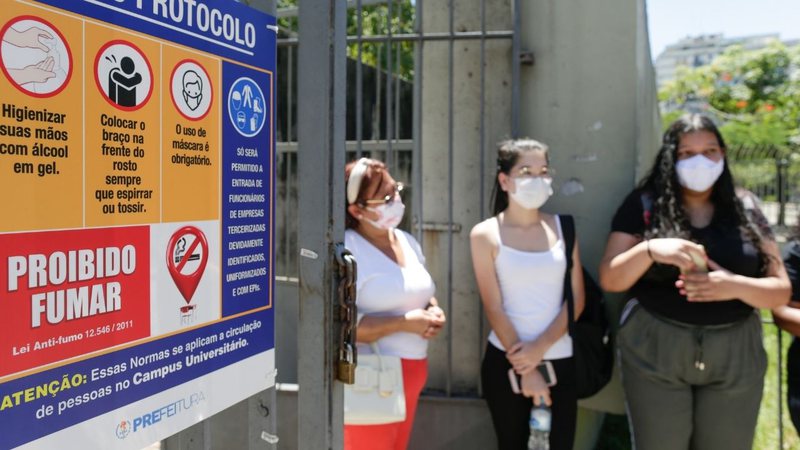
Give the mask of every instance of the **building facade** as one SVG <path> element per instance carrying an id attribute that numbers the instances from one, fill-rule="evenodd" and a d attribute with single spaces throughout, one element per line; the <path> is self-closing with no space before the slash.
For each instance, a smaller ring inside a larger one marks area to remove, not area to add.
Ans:
<path id="1" fill-rule="evenodd" d="M 746 50 L 755 50 L 766 47 L 769 42 L 780 39 L 778 34 L 769 34 L 727 38 L 720 34 L 710 34 L 683 38 L 676 43 L 668 46 L 656 59 L 655 66 L 658 87 L 661 88 L 665 83 L 674 79 L 677 69 L 682 66 L 693 67 L 698 67 L 709 64 L 728 48 L 734 45 L 740 45 Z"/>

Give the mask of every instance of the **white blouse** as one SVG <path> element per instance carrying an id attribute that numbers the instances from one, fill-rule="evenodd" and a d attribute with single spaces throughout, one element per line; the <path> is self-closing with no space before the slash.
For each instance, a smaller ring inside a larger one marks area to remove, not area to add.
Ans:
<path id="1" fill-rule="evenodd" d="M 354 230 L 345 230 L 345 245 L 355 257 L 357 262 L 357 303 L 359 321 L 364 315 L 377 316 L 401 316 L 414 309 L 425 308 L 435 291 L 435 285 L 424 265 L 425 259 L 417 242 L 411 235 L 401 230 L 393 230 L 404 255 L 405 267 L 400 266 Z M 398 332 L 383 337 L 376 342 L 381 354 L 396 356 L 407 359 L 424 359 L 427 355 L 428 341 L 418 334 L 405 332 Z M 368 354 L 372 352 L 368 345 L 359 343 L 357 351 L 361 354 Z"/>

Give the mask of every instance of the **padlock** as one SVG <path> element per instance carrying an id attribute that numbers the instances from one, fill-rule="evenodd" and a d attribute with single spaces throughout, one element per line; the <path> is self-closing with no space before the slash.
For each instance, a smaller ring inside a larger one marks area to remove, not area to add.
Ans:
<path id="1" fill-rule="evenodd" d="M 355 373 L 356 365 L 354 361 L 353 350 L 351 344 L 345 344 L 345 348 L 340 353 L 337 369 L 337 379 L 343 383 L 351 385 L 355 383 Z"/>

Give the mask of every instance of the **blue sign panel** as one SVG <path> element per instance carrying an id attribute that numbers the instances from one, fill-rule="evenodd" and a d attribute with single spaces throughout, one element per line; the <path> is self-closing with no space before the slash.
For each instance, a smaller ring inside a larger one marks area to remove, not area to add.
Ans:
<path id="1" fill-rule="evenodd" d="M 0 11 L 0 147 L 13 150 L 0 153 L 0 202 L 5 210 L 0 222 L 0 297 L 5 313 L 0 322 L 0 448 L 75 449 L 140 449 L 178 432 L 275 384 L 274 321 L 274 97 L 277 31 L 275 18 L 231 0 L 26 0 L 5 3 Z"/>

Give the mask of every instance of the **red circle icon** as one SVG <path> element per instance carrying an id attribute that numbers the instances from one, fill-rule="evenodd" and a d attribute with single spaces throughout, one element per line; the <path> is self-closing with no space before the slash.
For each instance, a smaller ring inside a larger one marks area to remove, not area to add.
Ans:
<path id="1" fill-rule="evenodd" d="M 96 55 L 94 63 L 94 75 L 95 83 L 102 97 L 112 106 L 123 111 L 134 111 L 143 107 L 151 97 L 154 85 L 153 72 L 149 61 L 143 51 L 133 43 L 123 40 L 114 40 L 103 45 Z"/>
<path id="2" fill-rule="evenodd" d="M 52 97 L 63 91 L 69 83 L 73 72 L 73 60 L 70 46 L 61 31 L 49 22 L 39 17 L 26 15 L 14 18 L 5 24 L 0 31 L 0 65 L 0 69 L 15 88 L 27 95 L 38 98 Z"/>
<path id="3" fill-rule="evenodd" d="M 197 121 L 206 117 L 210 111 L 213 104 L 213 97 L 214 91 L 208 71 L 197 61 L 190 59 L 184 59 L 175 66 L 170 77 L 171 97 L 173 105 L 178 112 L 185 118 L 192 121 Z"/>
<path id="4" fill-rule="evenodd" d="M 168 242 L 166 256 L 167 267 L 178 289 L 188 304 L 196 290 L 204 272 L 208 259 L 209 246 L 206 238 L 201 230 L 193 226 L 185 226 L 174 233 Z"/>

